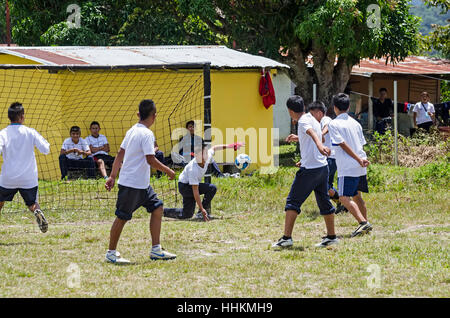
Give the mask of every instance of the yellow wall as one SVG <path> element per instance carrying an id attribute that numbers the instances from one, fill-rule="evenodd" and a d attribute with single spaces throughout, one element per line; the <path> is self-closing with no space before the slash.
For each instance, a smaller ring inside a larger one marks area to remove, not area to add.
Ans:
<path id="1" fill-rule="evenodd" d="M 261 96 L 259 94 L 259 83 L 261 75 L 259 70 L 224 70 L 226 71 L 212 70 L 211 79 L 212 126 L 218 128 L 223 134 L 223 142 L 228 143 L 239 141 L 246 141 L 246 147 L 237 152 L 250 154 L 252 161 L 258 167 L 265 166 L 269 166 L 268 159 L 264 154 L 267 154 L 273 158 L 273 152 L 271 130 L 273 126 L 273 106 L 266 110 L 263 105 Z M 227 139 L 226 128 L 242 128 L 244 132 L 256 129 L 257 136 L 257 140 L 246 137 L 245 140 L 236 138 L 233 140 Z M 231 148 L 221 153 L 217 153 L 215 157 L 217 162 L 233 162 L 236 154 Z M 260 128 L 267 131 L 267 138 L 260 134 Z M 213 140 L 213 144 L 218 144 L 220 140 Z"/>
<path id="2" fill-rule="evenodd" d="M 112 155 L 116 154 L 126 131 L 137 121 L 138 103 L 145 98 L 150 98 L 155 101 L 157 108 L 157 118 L 155 124 L 151 127 L 161 148 L 167 156 L 177 141 L 171 141 L 170 133 L 176 128 L 183 128 L 188 120 L 203 121 L 203 80 L 202 71 L 68 71 L 51 74 L 45 70 L 0 70 L 0 103 L 3 114 L 0 118 L 0 128 L 6 127 L 9 123 L 7 116 L 7 108 L 14 101 L 21 101 L 25 108 L 26 125 L 36 129 L 51 143 L 51 152 L 47 157 L 37 153 L 40 179 L 53 180 L 60 178 L 58 158 L 63 140 L 68 137 L 70 126 L 77 125 L 81 127 L 83 137 L 89 135 L 89 123 L 94 120 L 101 122 L 102 134 L 108 137 Z M 268 148 L 268 153 L 272 154 L 270 130 L 272 126 L 272 108 L 265 110 L 258 92 L 259 71 L 212 71 L 212 124 L 226 135 L 226 128 L 266 128 L 270 131 L 268 138 L 256 138 L 257 142 L 246 137 L 247 146 L 240 151 L 252 155 L 253 167 L 268 165 L 259 163 L 264 157 L 251 154 L 263 148 Z M 219 153 L 215 156 L 218 162 L 232 162 L 236 154 L 232 150 L 226 151 L 228 157 L 221 157 Z M 202 134 L 202 128 L 199 124 L 198 134 Z M 228 140 L 221 141 L 229 143 L 237 140 Z M 219 141 L 214 139 L 213 144 Z"/>
<path id="3" fill-rule="evenodd" d="M 30 65 L 35 65 L 42 64 L 35 61 L 8 54 L 4 54 L 0 53 L 0 64 L 6 64 L 25 65 L 23 64 Z"/>

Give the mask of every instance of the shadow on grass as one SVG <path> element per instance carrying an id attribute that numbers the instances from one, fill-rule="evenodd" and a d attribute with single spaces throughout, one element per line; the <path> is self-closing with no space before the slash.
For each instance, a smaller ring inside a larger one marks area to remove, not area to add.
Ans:
<path id="1" fill-rule="evenodd" d="M 320 215 L 319 211 L 305 210 L 303 211 L 302 211 L 307 219 L 311 221 L 313 221 L 317 219 Z"/>

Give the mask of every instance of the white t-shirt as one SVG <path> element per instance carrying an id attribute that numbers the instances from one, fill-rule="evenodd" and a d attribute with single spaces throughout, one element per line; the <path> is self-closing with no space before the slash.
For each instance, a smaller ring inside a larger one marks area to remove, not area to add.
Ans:
<path id="1" fill-rule="evenodd" d="M 300 118 L 298 122 L 298 134 L 300 147 L 301 157 L 301 166 L 307 169 L 312 169 L 321 167 L 327 165 L 327 157 L 321 154 L 318 149 L 311 136 L 307 135 L 306 131 L 312 128 L 315 132 L 320 140 L 322 139 L 321 125 L 310 113 L 306 113 Z"/>
<path id="2" fill-rule="evenodd" d="M 0 152 L 4 159 L 0 175 L 0 186 L 10 189 L 20 188 L 25 189 L 29 189 L 38 186 L 38 173 L 34 150 L 35 146 L 42 154 L 48 154 L 50 150 L 50 145 L 37 131 L 23 125 L 13 124 L 0 131 Z"/>
<path id="3" fill-rule="evenodd" d="M 107 138 L 104 135 L 100 134 L 99 135 L 97 138 L 91 135 L 87 136 L 85 139 L 89 146 L 95 147 L 96 148 L 101 147 L 107 144 L 108 144 Z M 108 153 L 104 151 L 99 151 L 97 152 L 92 154 L 93 156 L 101 154 L 108 155 Z"/>
<path id="4" fill-rule="evenodd" d="M 330 149 L 331 151 L 331 155 L 328 157 L 333 159 L 335 158 L 334 155 L 335 152 L 332 146 L 331 142 L 330 133 L 328 132 L 325 136 L 325 140 L 324 145 Z M 332 120 L 330 117 L 326 116 L 324 116 L 321 121 L 320 123 L 321 125 L 321 129 L 323 130 L 325 126 L 329 124 Z"/>
<path id="5" fill-rule="evenodd" d="M 413 109 L 413 112 L 418 114 L 417 115 L 416 120 L 418 125 L 424 123 L 428 122 L 432 122 L 432 118 L 429 116 L 428 112 L 435 113 L 434 105 L 430 103 L 422 104 L 421 102 L 417 102 L 419 103 L 416 103 Z M 424 111 L 426 107 L 427 111 Z"/>
<path id="6" fill-rule="evenodd" d="M 209 164 L 212 160 L 214 153 L 214 149 L 208 149 L 208 156 L 206 160 L 203 168 L 198 165 L 196 158 L 194 158 L 187 164 L 182 172 L 179 177 L 179 182 L 191 185 L 198 185 L 201 183 L 202 179 L 206 172 Z"/>
<path id="7" fill-rule="evenodd" d="M 66 151 L 75 148 L 84 151 L 89 151 L 90 149 L 87 143 L 83 138 L 79 138 L 79 142 L 75 144 L 72 139 L 72 138 L 68 137 L 70 138 L 65 139 L 62 146 L 62 149 Z M 69 159 L 78 160 L 83 159 L 83 155 L 74 153 L 75 152 L 71 152 L 71 153 L 65 155 Z"/>
<path id="8" fill-rule="evenodd" d="M 122 168 L 121 167 L 118 184 L 137 189 L 147 189 L 150 184 L 150 166 L 146 159 L 146 155 L 155 155 L 154 147 L 155 139 L 153 132 L 145 126 L 139 123 L 137 123 L 128 130 L 120 147 L 125 150 Z"/>
<path id="9" fill-rule="evenodd" d="M 359 177 L 367 174 L 367 169 L 363 167 L 353 158 L 344 151 L 339 145 L 344 142 L 360 157 L 363 159 L 367 159 L 367 157 L 363 147 L 366 143 L 361 126 L 358 122 L 346 113 L 342 113 L 330 122 L 328 126 L 333 148 L 334 146 L 338 177 L 348 176 L 353 177 Z"/>

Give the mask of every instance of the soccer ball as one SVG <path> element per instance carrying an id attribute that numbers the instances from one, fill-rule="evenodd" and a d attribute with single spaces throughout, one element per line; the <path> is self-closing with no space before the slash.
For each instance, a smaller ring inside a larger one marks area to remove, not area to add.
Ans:
<path id="1" fill-rule="evenodd" d="M 240 154 L 236 157 L 235 161 L 235 165 L 238 169 L 243 170 L 244 170 L 249 166 L 251 162 L 251 158 L 246 154 Z"/>

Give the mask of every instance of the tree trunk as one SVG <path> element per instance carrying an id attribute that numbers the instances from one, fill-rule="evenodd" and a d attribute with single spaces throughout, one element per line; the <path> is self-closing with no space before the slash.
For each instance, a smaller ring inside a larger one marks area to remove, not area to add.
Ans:
<path id="1" fill-rule="evenodd" d="M 327 115 L 334 117 L 334 112 L 332 102 L 333 95 L 343 92 L 350 78 L 352 66 L 347 64 L 347 60 L 343 58 L 336 59 L 335 53 L 328 53 L 323 49 L 319 47 L 313 47 L 312 51 L 314 64 L 312 68 L 307 66 L 306 61 L 307 53 L 301 49 L 299 44 L 291 49 L 288 56 L 284 62 L 290 66 L 290 73 L 291 79 L 297 87 L 295 91 L 298 95 L 302 96 L 306 106 L 313 101 L 313 83 L 317 84 L 317 100 L 322 101 L 328 109 Z"/>

